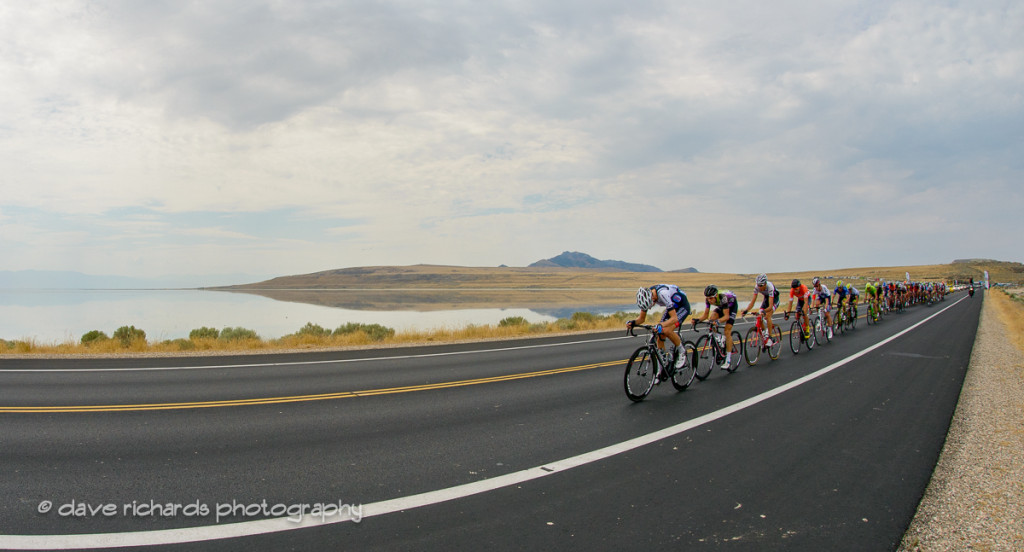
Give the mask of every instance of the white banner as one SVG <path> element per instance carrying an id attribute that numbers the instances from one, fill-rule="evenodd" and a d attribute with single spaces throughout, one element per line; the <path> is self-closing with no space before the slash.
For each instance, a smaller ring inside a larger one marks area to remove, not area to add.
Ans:
<path id="1" fill-rule="evenodd" d="M 986 290 L 990 289 L 989 277 L 989 273 L 986 269 L 984 272 L 985 286 Z"/>

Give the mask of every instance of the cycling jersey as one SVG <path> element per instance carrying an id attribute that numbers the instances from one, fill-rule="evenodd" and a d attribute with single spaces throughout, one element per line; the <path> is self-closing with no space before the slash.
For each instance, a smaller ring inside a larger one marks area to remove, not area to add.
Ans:
<path id="1" fill-rule="evenodd" d="M 714 308 L 720 317 L 724 316 L 724 310 L 729 309 L 729 317 L 726 324 L 734 324 L 736 314 L 738 310 L 738 303 L 736 295 L 730 291 L 726 290 L 721 290 L 717 296 L 717 304 L 712 306 L 709 298 L 707 298 L 705 308 L 708 309 Z"/>
<path id="2" fill-rule="evenodd" d="M 821 303 L 831 303 L 831 294 L 826 286 L 823 285 L 819 287 L 812 288 L 813 292 Z"/>
<path id="3" fill-rule="evenodd" d="M 764 298 L 760 309 L 767 309 L 772 302 L 776 308 L 779 304 L 780 300 L 780 294 L 777 288 L 773 284 L 772 282 L 768 281 L 764 290 L 762 290 L 757 286 L 754 287 L 755 294 L 761 294 Z"/>
<path id="4" fill-rule="evenodd" d="M 675 310 L 677 322 L 681 325 L 683 321 L 691 312 L 691 306 L 685 293 L 675 285 L 667 284 L 659 284 L 648 289 L 656 291 L 656 299 L 655 304 L 665 308 L 661 322 L 668 320 L 670 310 Z"/>
<path id="5" fill-rule="evenodd" d="M 879 294 L 879 289 L 872 284 L 867 284 L 865 287 L 865 292 L 868 296 L 877 297 Z"/>
<path id="6" fill-rule="evenodd" d="M 851 300 L 855 300 L 860 297 L 859 296 L 859 292 L 855 287 L 851 286 L 850 286 L 848 290 L 851 297 Z"/>
<path id="7" fill-rule="evenodd" d="M 797 298 L 801 300 L 806 299 L 811 297 L 810 291 L 806 285 L 801 284 L 798 288 L 792 288 L 790 292 L 790 299 Z"/>

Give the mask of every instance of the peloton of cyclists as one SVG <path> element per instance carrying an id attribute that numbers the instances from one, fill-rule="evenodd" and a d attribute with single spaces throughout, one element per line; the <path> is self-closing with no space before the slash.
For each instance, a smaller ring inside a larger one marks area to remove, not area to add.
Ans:
<path id="1" fill-rule="evenodd" d="M 710 319 L 712 323 L 725 319 L 724 329 L 726 357 L 721 366 L 722 370 L 730 367 L 733 343 L 732 331 L 738 309 L 737 295 L 727 290 L 720 291 L 714 284 L 707 286 L 704 291 L 706 302 L 704 311 L 699 319 L 692 319 L 694 328 L 697 323 Z"/>
<path id="2" fill-rule="evenodd" d="M 648 312 L 655 304 L 666 308 L 660 322 L 654 330 L 658 335 L 658 346 L 664 351 L 665 337 L 674 344 L 672 349 L 674 367 L 678 369 L 685 365 L 686 357 L 682 350 L 682 342 L 675 329 L 682 324 L 686 317 L 690 314 L 691 306 L 685 293 L 677 286 L 669 284 L 660 284 L 650 287 L 642 287 L 638 289 L 636 299 L 637 305 L 641 312 L 638 318 L 627 322 L 627 327 L 644 323 Z M 659 382 L 661 378 L 659 377 L 654 381 Z"/>
<path id="3" fill-rule="evenodd" d="M 769 281 L 766 275 L 762 273 L 756 277 L 753 297 L 747 307 L 741 312 L 744 317 L 754 306 L 759 296 L 764 297 L 760 307 L 764 314 L 764 318 L 768 335 L 772 336 L 773 328 L 772 316 L 780 303 L 780 293 L 771 281 Z M 772 344 L 772 341 L 769 337 L 768 344 L 769 348 Z"/>

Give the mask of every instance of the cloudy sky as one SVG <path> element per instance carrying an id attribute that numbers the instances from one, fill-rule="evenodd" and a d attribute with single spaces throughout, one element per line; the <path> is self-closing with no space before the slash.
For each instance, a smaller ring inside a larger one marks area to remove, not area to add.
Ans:
<path id="1" fill-rule="evenodd" d="M 968 256 L 1024 261 L 1024 3 L 1017 1 L 747 1 L 723 2 L 563 0 L 471 1 L 66 1 L 0 4 L 0 270 L 62 270 L 147 277 L 182 274 L 295 274 L 348 266 L 430 264 L 522 266 L 569 250 L 672 269 L 694 266 L 703 271 L 736 272 L 943 263 Z"/>

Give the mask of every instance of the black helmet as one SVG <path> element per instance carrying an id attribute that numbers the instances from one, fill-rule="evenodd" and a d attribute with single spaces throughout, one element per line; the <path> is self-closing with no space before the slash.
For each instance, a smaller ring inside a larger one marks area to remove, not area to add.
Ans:
<path id="1" fill-rule="evenodd" d="M 713 284 L 707 286 L 704 290 L 704 297 L 710 297 L 718 294 L 718 288 Z"/>
<path id="2" fill-rule="evenodd" d="M 791 284 L 791 288 L 794 289 L 799 288 L 801 284 L 799 280 L 798 279 L 794 279 Z"/>

